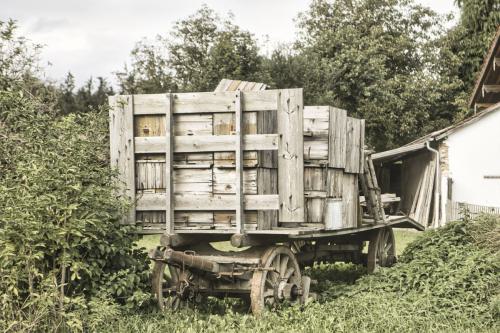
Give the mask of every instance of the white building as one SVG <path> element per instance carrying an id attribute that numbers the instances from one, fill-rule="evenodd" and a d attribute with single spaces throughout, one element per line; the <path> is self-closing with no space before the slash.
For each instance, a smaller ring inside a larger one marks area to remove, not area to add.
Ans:
<path id="1" fill-rule="evenodd" d="M 424 225 L 430 227 L 436 227 L 461 216 L 465 208 L 473 214 L 482 211 L 500 213 L 500 56 L 499 29 L 483 64 L 481 72 L 477 80 L 469 105 L 476 112 L 473 116 L 447 128 L 431 133 L 403 147 L 372 155 L 379 174 L 379 181 L 383 192 L 394 192 L 401 198 L 400 210 Z"/>

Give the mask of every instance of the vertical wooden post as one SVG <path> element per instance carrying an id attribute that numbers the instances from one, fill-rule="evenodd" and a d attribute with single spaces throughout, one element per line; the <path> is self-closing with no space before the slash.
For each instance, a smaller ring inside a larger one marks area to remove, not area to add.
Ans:
<path id="1" fill-rule="evenodd" d="M 236 91 L 235 108 L 235 118 L 236 140 L 235 154 L 236 174 L 236 187 L 235 185 L 236 193 L 236 233 L 243 234 L 244 232 L 244 211 L 243 188 L 243 118 L 241 98 L 242 98 L 242 91 Z"/>
<path id="2" fill-rule="evenodd" d="M 284 223 L 289 222 L 305 222 L 304 205 L 304 172 L 303 168 L 304 164 L 303 125 L 303 108 L 302 89 L 288 89 L 280 91 L 278 101 L 277 113 L 278 127 L 278 132 L 281 137 L 278 150 L 279 157 L 278 164 L 278 172 L 279 176 L 278 183 L 280 208 L 279 215 L 279 221 Z"/>
<path id="3" fill-rule="evenodd" d="M 119 177 L 121 194 L 125 195 L 134 203 L 127 214 L 123 219 L 123 224 L 135 224 L 136 217 L 135 204 L 135 170 L 134 147 L 134 133 L 133 129 L 134 113 L 134 102 L 133 95 L 115 96 L 109 98 L 110 110 L 110 150 L 111 166 L 117 168 L 120 172 Z"/>
<path id="4" fill-rule="evenodd" d="M 175 209 L 174 204 L 173 171 L 174 140 L 173 123 L 173 93 L 166 94 L 168 100 L 166 105 L 166 118 L 165 123 L 166 127 L 165 131 L 166 139 L 165 173 L 166 193 L 166 234 L 175 234 L 174 221 L 174 217 Z"/>

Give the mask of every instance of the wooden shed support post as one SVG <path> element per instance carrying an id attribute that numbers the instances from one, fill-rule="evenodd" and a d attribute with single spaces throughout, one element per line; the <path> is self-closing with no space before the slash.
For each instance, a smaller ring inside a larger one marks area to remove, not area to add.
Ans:
<path id="1" fill-rule="evenodd" d="M 243 118 L 242 105 L 241 101 L 242 97 L 242 91 L 236 91 L 235 108 L 235 122 L 236 136 L 235 159 L 236 169 L 235 167 L 236 174 L 236 178 L 235 180 L 236 184 L 235 188 L 236 192 L 236 232 L 240 234 L 244 234 L 244 209 L 243 186 Z"/>
<path id="2" fill-rule="evenodd" d="M 165 124 L 166 128 L 165 131 L 166 139 L 165 172 L 166 194 L 166 232 L 169 234 L 175 234 L 174 221 L 175 210 L 174 203 L 173 174 L 174 139 L 173 126 L 173 95 L 170 93 L 165 96 L 168 100 L 166 104 L 166 118 Z"/>

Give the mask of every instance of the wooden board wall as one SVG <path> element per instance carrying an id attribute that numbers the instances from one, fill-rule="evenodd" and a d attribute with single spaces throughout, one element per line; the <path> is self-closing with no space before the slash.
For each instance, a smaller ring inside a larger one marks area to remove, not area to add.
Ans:
<path id="1" fill-rule="evenodd" d="M 364 171 L 364 120 L 348 117 L 345 110 L 327 106 L 305 106 L 304 111 L 304 174 L 306 221 L 314 223 L 324 223 L 325 215 L 325 204 L 327 199 L 331 198 L 342 199 L 342 228 L 355 228 L 358 223 L 358 208 L 359 202 L 358 175 Z"/>
<path id="2" fill-rule="evenodd" d="M 160 232 L 173 223 L 176 228 L 193 228 L 197 226 L 211 228 L 228 228 L 235 225 L 235 212 L 239 204 L 234 199 L 239 192 L 237 186 L 238 174 L 235 161 L 237 130 L 234 108 L 236 95 L 240 94 L 239 104 L 242 111 L 241 137 L 243 150 L 241 204 L 244 210 L 245 229 L 253 228 L 268 229 L 278 225 L 278 215 L 281 222 L 304 222 L 303 168 L 303 140 L 300 134 L 303 124 L 302 89 L 297 89 L 267 91 L 167 94 L 120 96 L 110 98 L 111 154 L 114 166 L 119 167 L 124 185 L 123 190 L 136 204 L 127 219 L 128 223 L 139 223 L 145 228 L 157 228 Z M 173 214 L 170 219 L 166 213 L 166 198 L 170 192 L 172 197 Z M 169 120 L 171 124 L 173 154 L 169 154 L 167 141 Z M 278 172 L 286 178 L 286 182 L 278 182 Z M 169 119 L 165 114 L 170 107 Z"/>

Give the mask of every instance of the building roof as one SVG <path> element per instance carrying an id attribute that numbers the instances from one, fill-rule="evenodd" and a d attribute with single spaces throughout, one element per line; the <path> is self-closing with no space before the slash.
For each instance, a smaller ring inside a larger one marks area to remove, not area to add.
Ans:
<path id="1" fill-rule="evenodd" d="M 495 103 L 500 102 L 500 26 L 499 26 L 489 49 L 484 60 L 475 84 L 474 89 L 469 101 L 469 107 L 475 109 L 475 111 L 479 111 L 480 109 L 488 107 Z"/>
<path id="2" fill-rule="evenodd" d="M 384 162 L 390 160 L 396 160 L 407 155 L 426 148 L 427 142 L 435 141 L 439 141 L 444 139 L 454 132 L 460 129 L 478 121 L 487 115 L 500 110 L 500 101 L 485 110 L 478 113 L 455 124 L 440 130 L 435 131 L 419 138 L 401 147 L 394 149 L 378 153 L 372 155 L 373 161 Z"/>

